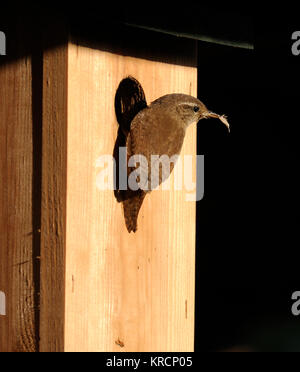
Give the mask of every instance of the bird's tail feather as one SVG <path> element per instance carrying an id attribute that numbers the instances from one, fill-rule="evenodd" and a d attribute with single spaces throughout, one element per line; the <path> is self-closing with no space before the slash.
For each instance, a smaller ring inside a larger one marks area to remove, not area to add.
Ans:
<path id="1" fill-rule="evenodd" d="M 129 198 L 123 201 L 123 207 L 126 226 L 129 233 L 132 231 L 135 232 L 137 231 L 137 225 L 138 215 L 144 199 L 146 194 L 143 190 L 138 190 L 133 193 Z"/>

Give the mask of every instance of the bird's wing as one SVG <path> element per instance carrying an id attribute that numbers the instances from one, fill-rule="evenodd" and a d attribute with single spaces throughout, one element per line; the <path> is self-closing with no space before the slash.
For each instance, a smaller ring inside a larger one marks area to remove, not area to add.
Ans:
<path id="1" fill-rule="evenodd" d="M 149 109 L 144 109 L 136 115 L 131 124 L 131 128 L 126 140 L 127 156 L 128 190 L 124 193 L 123 206 L 125 219 L 127 228 L 129 232 L 137 230 L 137 221 L 139 212 L 146 194 L 155 188 L 169 176 L 174 167 L 174 163 L 168 163 L 170 171 L 165 173 L 163 169 L 168 169 L 168 167 L 161 166 L 167 160 L 166 158 L 179 154 L 181 149 L 185 133 L 183 129 L 175 130 L 165 133 L 161 126 L 159 118 L 154 115 L 149 114 Z M 157 161 L 160 166 L 158 180 L 153 183 L 151 177 L 152 155 L 156 155 L 160 156 L 165 155 L 167 156 L 159 159 L 154 162 L 154 167 Z M 135 181 L 136 189 L 132 189 L 131 178 L 132 173 Z M 130 157 L 143 155 L 143 159 L 133 159 Z M 138 171 L 140 179 L 137 179 L 136 174 L 131 172 Z M 131 164 L 131 160 L 136 160 L 136 164 Z M 168 123 L 164 123 L 168 128 Z"/>
<path id="2" fill-rule="evenodd" d="M 140 177 L 138 179 L 140 186 L 143 190 L 148 191 L 147 183 L 149 175 L 149 171 L 151 164 L 151 135 L 148 124 L 147 120 L 147 116 L 142 114 L 138 114 L 134 119 L 132 123 L 130 132 L 127 138 L 127 173 L 130 181 L 130 174 L 135 171 L 139 173 Z"/>
<path id="3" fill-rule="evenodd" d="M 151 172 L 149 176 L 151 179 L 151 188 L 152 190 L 158 187 L 162 183 L 168 179 L 174 168 L 179 157 L 185 135 L 185 130 L 182 128 L 175 129 L 165 137 L 162 147 L 162 151 L 155 154 L 156 156 L 152 158 L 151 165 Z"/>
<path id="4" fill-rule="evenodd" d="M 149 113 L 149 108 L 139 113 L 133 121 L 130 132 L 127 139 L 128 160 L 133 155 L 142 154 L 145 161 L 140 162 L 135 168 L 128 167 L 128 175 L 133 171 L 138 169 L 141 176 L 141 188 L 146 189 L 150 191 L 156 188 L 169 177 L 176 163 L 176 155 L 180 154 L 185 134 L 184 128 L 178 128 L 166 131 L 166 128 L 172 128 L 171 123 L 160 123 L 160 118 Z"/>
<path id="5" fill-rule="evenodd" d="M 139 212 L 146 194 L 146 193 L 143 189 L 139 188 L 133 190 L 131 187 L 130 178 L 130 174 L 139 168 L 141 177 L 143 177 L 142 174 L 147 180 L 148 174 L 148 168 L 145 164 L 145 162 L 141 162 L 139 166 L 137 164 L 131 168 L 130 164 L 131 158 L 134 155 L 143 154 L 146 152 L 141 152 L 142 143 L 144 142 L 144 135 L 145 129 L 144 129 L 141 121 L 140 122 L 139 118 L 133 120 L 130 132 L 127 137 L 126 143 L 127 151 L 127 164 L 128 186 L 128 190 L 124 194 L 123 206 L 125 221 L 128 232 L 136 232 L 137 228 L 137 223 Z"/>

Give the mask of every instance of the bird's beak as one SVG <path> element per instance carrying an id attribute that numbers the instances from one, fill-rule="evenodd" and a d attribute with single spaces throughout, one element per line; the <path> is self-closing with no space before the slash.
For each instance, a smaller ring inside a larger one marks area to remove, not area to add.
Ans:
<path id="1" fill-rule="evenodd" d="M 227 117 L 225 115 L 221 115 L 208 111 L 203 113 L 202 112 L 203 118 L 216 118 L 220 120 L 227 128 L 230 133 L 230 125 L 227 120 Z"/>

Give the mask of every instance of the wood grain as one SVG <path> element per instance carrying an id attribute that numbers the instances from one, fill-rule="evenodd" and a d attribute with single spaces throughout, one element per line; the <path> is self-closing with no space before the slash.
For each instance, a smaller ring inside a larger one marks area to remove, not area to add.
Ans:
<path id="1" fill-rule="evenodd" d="M 194 337 L 195 232 L 195 204 L 185 201 L 185 191 L 155 191 L 146 198 L 139 217 L 139 231 L 135 234 L 127 234 L 121 204 L 117 204 L 112 190 L 100 191 L 95 187 L 100 170 L 95 162 L 102 154 L 112 155 L 117 133 L 117 125 L 114 109 L 114 96 L 119 83 L 124 77 L 131 75 L 140 81 L 145 91 L 148 102 L 168 93 L 182 92 L 197 96 L 197 68 L 130 57 L 77 45 L 70 44 L 68 55 L 68 119 L 66 235 L 65 351 L 193 351 Z M 188 130 L 182 154 L 196 155 L 196 126 Z"/>
<path id="2" fill-rule="evenodd" d="M 193 351 L 194 336 L 195 204 L 186 202 L 183 191 L 157 191 L 148 196 L 141 210 L 138 234 L 127 234 L 121 205 L 117 203 L 112 190 L 100 191 L 96 186 L 100 170 L 96 161 L 103 154 L 112 155 L 117 133 L 117 126 L 114 110 L 114 96 L 119 83 L 126 75 L 132 75 L 140 81 L 144 88 L 149 102 L 164 94 L 178 92 L 196 95 L 197 77 L 196 67 L 183 63 L 185 58 L 180 52 L 176 63 L 157 61 L 144 44 L 142 53 L 150 58 L 130 57 L 125 54 L 68 43 L 61 24 L 55 35 L 49 27 L 43 56 L 25 47 L 0 68 L 0 289 L 6 296 L 6 316 L 0 316 L 0 351 Z M 196 127 L 189 129 L 182 154 L 196 154 Z M 24 45 L 22 40 L 34 40 L 34 27 L 29 35 L 20 30 L 18 45 Z M 123 35 L 125 50 L 128 46 L 128 35 Z M 172 61 L 177 52 L 173 47 Z"/>
<path id="3" fill-rule="evenodd" d="M 42 176 L 42 205 L 41 228 L 41 280 L 40 323 L 40 351 L 51 352 L 64 351 L 64 328 L 65 306 L 65 247 L 66 199 L 67 139 L 67 58 L 68 52 L 67 43 L 59 46 L 46 50 L 43 59 L 43 131 Z"/>
<path id="4" fill-rule="evenodd" d="M 29 351 L 37 351 L 35 320 L 36 305 L 35 300 L 36 290 L 34 282 L 34 274 L 35 258 L 33 254 L 33 243 L 36 233 L 33 229 L 32 193 L 33 189 L 33 145 L 32 90 L 32 66 L 30 57 L 24 57 L 0 66 L 0 175 L 1 179 L 0 186 L 0 290 L 6 294 L 6 316 L 0 316 L 0 352 Z"/>

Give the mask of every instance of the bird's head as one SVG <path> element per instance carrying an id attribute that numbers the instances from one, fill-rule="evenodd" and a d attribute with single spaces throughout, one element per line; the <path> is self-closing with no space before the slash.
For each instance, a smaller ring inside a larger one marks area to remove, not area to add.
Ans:
<path id="1" fill-rule="evenodd" d="M 170 114 L 177 118 L 179 117 L 186 129 L 190 125 L 197 122 L 202 119 L 213 118 L 218 118 L 228 129 L 230 132 L 230 126 L 227 120 L 226 116 L 217 114 L 208 110 L 204 104 L 198 99 L 192 96 L 184 94 L 170 94 L 164 96 L 153 102 L 153 104 L 157 104 L 164 107 Z"/>

